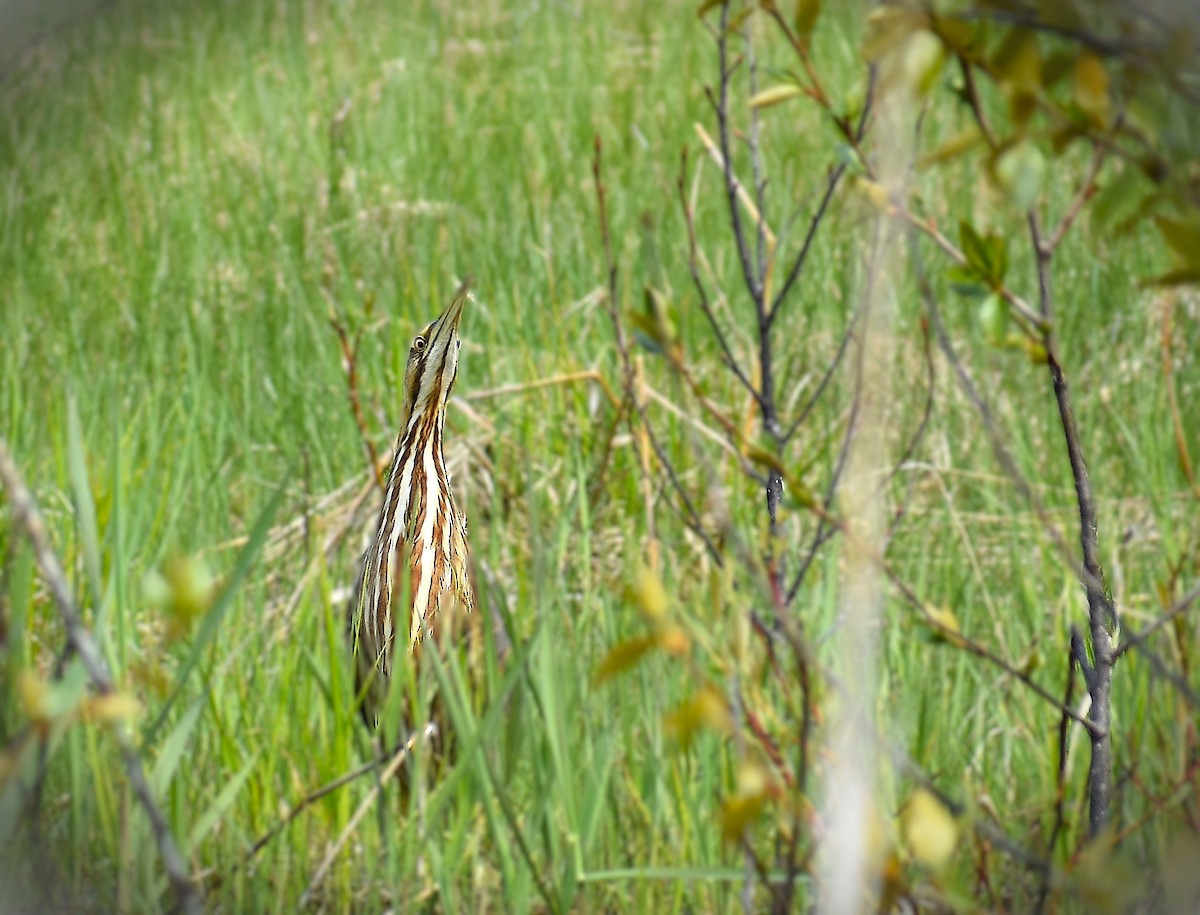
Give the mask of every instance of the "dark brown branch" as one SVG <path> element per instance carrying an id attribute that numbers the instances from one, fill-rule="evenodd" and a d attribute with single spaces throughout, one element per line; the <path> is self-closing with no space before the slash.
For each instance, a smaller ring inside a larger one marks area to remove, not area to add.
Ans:
<path id="1" fill-rule="evenodd" d="M 1049 255 L 1053 255 L 1062 242 L 1087 200 L 1095 193 L 1097 177 L 1106 157 L 1106 150 L 1098 145 L 1095 150 L 1087 173 L 1066 211 L 1064 213 L 1050 238 L 1044 241 L 1042 246 Z"/>
<path id="2" fill-rule="evenodd" d="M 745 235 L 738 200 L 738 183 L 734 175 L 729 119 L 729 91 L 731 76 L 728 60 L 728 28 L 730 3 L 725 1 L 722 5 L 717 42 L 720 77 L 716 107 L 720 148 L 723 158 L 723 173 L 726 194 L 734 236 L 745 282 L 758 312 L 763 312 L 762 284 L 755 274 L 747 241 Z"/>
<path id="3" fill-rule="evenodd" d="M 1054 327 L 1054 305 L 1051 275 L 1052 248 L 1044 242 L 1037 214 L 1031 210 L 1028 215 L 1029 230 L 1036 261 L 1044 345 L 1075 487 L 1080 529 L 1084 589 L 1087 597 L 1092 654 L 1092 671 L 1085 678 L 1091 701 L 1088 717 L 1099 729 L 1090 733 L 1092 751 L 1089 770 L 1090 832 L 1093 838 L 1101 833 L 1109 821 L 1112 792 L 1112 761 L 1110 693 L 1113 662 L 1113 636 L 1118 624 L 1117 613 L 1106 583 L 1100 561 L 1095 503 L 1066 377 L 1058 359 Z"/>
<path id="4" fill-rule="evenodd" d="M 830 173 L 825 190 L 815 212 L 811 218 L 804 239 L 798 252 L 790 267 L 783 284 L 774 298 L 767 319 L 772 324 L 780 312 L 781 307 L 801 273 L 820 225 L 841 179 L 848 167 L 843 163 L 836 166 Z"/>
<path id="5" fill-rule="evenodd" d="M 8 492 L 15 522 L 23 529 L 33 548 L 35 559 L 49 588 L 68 636 L 96 691 L 102 695 L 111 694 L 116 690 L 103 654 L 84 624 L 36 503 L 12 457 L 6 442 L 0 438 L 0 479 Z M 123 722 L 116 722 L 112 727 L 132 790 L 148 819 L 169 881 L 182 911 L 190 915 L 200 915 L 204 909 L 201 896 L 189 877 L 187 866 L 178 850 L 165 817 L 153 796 L 137 750 Z"/>
<path id="6" fill-rule="evenodd" d="M 689 526 L 702 541 L 713 560 L 719 567 L 723 562 L 720 552 L 703 526 L 700 516 L 668 457 L 655 436 L 644 407 L 634 389 L 635 375 L 628 342 L 618 304 L 618 269 L 613 254 L 607 206 L 607 193 L 602 174 L 602 143 L 597 135 L 594 142 L 593 176 L 597 200 L 599 221 L 606 266 L 607 285 L 606 306 L 614 331 L 617 348 L 622 362 L 624 398 L 632 404 L 656 456 L 666 472 L 680 502 L 691 520 Z M 631 414 L 629 424 L 631 432 L 636 435 L 636 427 Z"/>
<path id="7" fill-rule="evenodd" d="M 974 118 L 986 142 L 991 149 L 995 150 L 998 145 L 997 139 L 983 110 L 971 63 L 960 55 L 958 59 L 963 77 L 967 101 L 970 107 Z"/>
<path id="8" fill-rule="evenodd" d="M 686 176 L 687 152 L 685 147 L 681 157 L 681 169 L 678 181 L 678 189 L 688 237 L 689 253 L 688 263 L 691 276 L 699 297 L 700 306 L 721 349 L 723 361 L 741 384 L 754 398 L 760 409 L 763 408 L 762 396 L 736 360 L 725 334 L 717 320 L 712 304 L 699 272 L 698 255 L 698 245 L 695 227 L 694 213 L 688 201 L 686 191 Z"/>

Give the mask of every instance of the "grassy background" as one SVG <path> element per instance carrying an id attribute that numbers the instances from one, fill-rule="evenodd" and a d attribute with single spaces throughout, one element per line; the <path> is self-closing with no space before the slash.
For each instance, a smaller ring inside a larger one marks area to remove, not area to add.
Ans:
<path id="1" fill-rule="evenodd" d="M 461 275 L 477 278 L 447 447 L 489 593 L 511 612 L 520 662 L 489 671 L 489 697 L 457 709 L 462 739 L 485 746 L 403 809 L 394 795 L 363 821 L 314 897 L 325 910 L 436 909 L 727 910 L 741 892 L 741 857 L 721 840 L 715 805 L 730 783 L 730 751 L 711 735 L 678 752 L 661 722 L 692 682 L 681 666 L 656 658 L 603 688 L 588 676 L 611 645 L 642 630 L 620 593 L 645 544 L 647 521 L 628 440 L 604 463 L 612 410 L 586 383 L 481 399 L 492 388 L 596 367 L 615 378 L 611 331 L 596 293 L 604 278 L 590 174 L 593 135 L 601 136 L 627 305 L 660 263 L 683 339 L 719 401 L 742 411 L 693 302 L 674 187 L 680 147 L 694 144 L 714 59 L 690 5 L 598 4 L 166 3 L 128 0 L 37 47 L 0 87 L 0 430 L 28 474 L 120 680 L 149 706 L 142 730 L 153 780 L 192 862 L 227 911 L 290 910 L 372 783 L 365 778 L 313 805 L 243 869 L 247 847 L 302 795 L 365 760 L 371 749 L 351 714 L 338 589 L 351 583 L 360 533 L 326 557 L 322 547 L 368 479 L 329 310 L 364 333 L 358 368 L 370 430 L 382 451 L 391 443 L 403 359 L 413 330 L 440 310 Z M 1160 263 L 1147 242 L 1090 237 L 1086 227 L 1065 246 L 1058 276 L 1064 349 L 1100 503 L 1104 561 L 1131 624 L 1152 615 L 1170 562 L 1193 574 L 1197 523 L 1176 458 L 1157 345 L 1161 304 L 1133 283 Z M 1084 620 L 1081 589 L 991 461 L 978 422 L 942 370 L 931 433 L 897 484 L 913 505 L 891 548 L 898 569 L 931 601 L 953 607 L 964 629 L 1060 691 L 1067 625 Z M 897 603 L 885 628 L 879 700 L 894 739 L 956 796 L 990 802 L 1013 837 L 1036 845 L 1053 799 L 1057 715 L 988 669 L 924 638 Z M 55 736 L 42 819 L 51 856 L 8 855 L 13 886 L 53 879 L 58 905 L 157 909 L 166 884 L 103 731 L 75 727 Z M 783 403 L 794 403 L 826 359 L 856 289 L 864 225 L 855 207 L 837 207 L 780 333 Z M 1046 380 L 1008 355 L 977 346 L 970 311 L 951 309 L 952 324 L 1011 430 L 1013 448 L 1069 531 L 1073 493 Z M 1157 796 L 1182 773 L 1183 708 L 1136 658 L 1117 670 L 1117 756 Z M 62 639 L 45 593 L 7 528 L 5 682 L 26 668 L 45 673 Z M 227 602 L 179 642 L 142 593 L 145 575 L 179 556 L 200 556 L 219 575 L 243 569 Z M 779 227 L 818 189 L 833 143 L 810 113 L 768 119 Z M 663 501 L 654 512 L 678 613 L 720 645 L 738 627 L 705 607 L 701 552 Z M 910 428 L 923 403 L 915 299 L 903 295 L 897 367 L 896 429 Z M 736 269 L 712 169 L 700 169 L 700 229 L 715 277 L 736 291 Z M 835 547 L 808 582 L 797 606 L 818 635 L 832 626 L 837 604 Z M 793 459 L 827 473 L 845 391 L 839 391 Z M 817 49 L 833 83 L 851 86 L 856 34 L 829 27 Z M 701 489 L 709 471 L 680 422 L 656 412 L 688 484 Z M 753 539 L 759 498 L 714 451 L 735 522 Z M 1175 814 L 1133 829 L 1125 854 L 1146 864 L 1177 829 Z M 984 186 L 965 168 L 930 190 L 952 220 Z M 1195 360 L 1184 345 L 1175 354 L 1187 429 L 1200 427 Z M 1085 749 L 1072 758 L 1067 848 L 1080 839 Z M 1125 782 L 1118 797 L 1124 825 L 1151 809 L 1142 787 Z M 4 689 L 3 736 L 19 733 L 21 696 Z M 971 853 L 962 852 L 952 884 L 971 894 Z M 1195 336 L 1196 300 L 1183 302 L 1179 334 Z M 719 675 L 729 660 L 715 649 L 700 666 Z M 13 819 L 13 793 L 0 806 L 1 837 Z M 786 527 L 795 542 L 812 522 L 793 516 Z M 904 785 L 889 778 L 886 799 L 899 804 Z M 651 383 L 673 390 L 652 359 Z"/>

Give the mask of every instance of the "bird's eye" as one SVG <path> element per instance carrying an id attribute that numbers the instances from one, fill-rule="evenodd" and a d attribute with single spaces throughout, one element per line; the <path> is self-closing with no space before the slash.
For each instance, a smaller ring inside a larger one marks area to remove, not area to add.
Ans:
<path id="1" fill-rule="evenodd" d="M 422 352 L 426 346 L 426 339 L 422 336 L 417 336 L 413 343 L 413 347 L 416 352 Z"/>

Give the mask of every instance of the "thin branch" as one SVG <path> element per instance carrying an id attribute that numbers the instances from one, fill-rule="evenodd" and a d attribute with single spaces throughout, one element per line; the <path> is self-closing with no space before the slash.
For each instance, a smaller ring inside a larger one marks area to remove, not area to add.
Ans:
<path id="1" fill-rule="evenodd" d="M 1089 169 L 1085 177 L 1072 200 L 1049 239 L 1045 241 L 1043 247 L 1048 255 L 1053 255 L 1062 242 L 1086 202 L 1095 193 L 1097 177 L 1106 157 L 1106 150 L 1101 146 L 1096 146 Z"/>
<path id="2" fill-rule="evenodd" d="M 750 106 L 750 129 L 747 141 L 750 158 L 756 205 L 760 217 L 756 226 L 756 266 L 758 283 L 764 288 L 763 301 L 765 306 L 769 267 L 774 259 L 774 240 L 772 236 L 769 257 L 766 246 L 765 227 L 766 218 L 765 195 L 766 179 L 762 164 L 760 143 L 761 121 L 759 108 Z M 758 91 L 758 65 L 748 24 L 742 32 L 746 51 L 750 97 L 754 97 Z M 769 316 L 762 314 L 759 321 Z"/>
<path id="3" fill-rule="evenodd" d="M 635 390 L 635 372 L 623 323 L 621 319 L 617 298 L 618 292 L 617 284 L 618 270 L 613 254 L 607 207 L 607 194 L 602 175 L 602 142 L 597 134 L 594 144 L 593 175 L 597 199 L 599 221 L 605 258 L 607 278 L 606 306 L 614 329 L 615 338 L 623 369 L 623 387 L 625 399 L 632 403 L 646 435 L 691 521 L 689 527 L 697 534 L 718 566 L 723 562 L 720 552 L 703 526 L 700 515 L 678 477 L 673 466 L 654 434 L 643 405 Z M 637 432 L 630 416 L 630 427 L 632 434 Z"/>
<path id="4" fill-rule="evenodd" d="M 15 520 L 23 529 L 34 551 L 35 559 L 50 590 L 69 638 L 95 689 L 102 695 L 112 694 L 116 689 L 102 652 L 83 622 L 58 558 L 51 545 L 47 529 L 34 499 L 12 457 L 6 442 L 0 438 L 0 478 L 8 492 Z M 201 915 L 203 904 L 199 892 L 190 879 L 187 866 L 178 850 L 165 817 L 153 796 L 137 750 L 123 722 L 115 722 L 112 729 L 120 751 L 130 785 L 150 824 L 167 876 L 181 909 L 188 915 Z"/>
<path id="5" fill-rule="evenodd" d="M 825 190 L 819 203 L 809 222 L 805 237 L 797 254 L 780 289 L 774 298 L 767 317 L 768 323 L 773 323 L 780 311 L 783 303 L 800 275 L 820 225 L 837 188 L 847 168 L 846 163 L 841 163 L 832 170 L 827 181 Z"/>
<path id="6" fill-rule="evenodd" d="M 362 328 L 356 332 L 351 344 L 347 330 L 334 308 L 332 298 L 330 296 L 328 320 L 338 337 L 340 345 L 352 413 L 362 441 L 367 452 L 378 488 L 382 491 L 386 485 L 385 471 L 381 466 L 377 450 L 368 430 L 359 395 L 357 365 L 359 348 L 362 337 Z"/>
<path id="7" fill-rule="evenodd" d="M 373 804 L 385 785 L 396 773 L 412 751 L 418 741 L 423 738 L 427 740 L 436 735 L 436 726 L 428 723 L 423 730 L 413 735 L 400 745 L 386 768 L 364 798 L 335 842 L 328 850 L 300 898 L 298 908 L 302 910 L 310 904 L 314 892 L 356 828 Z M 372 762 L 371 769 L 377 764 Z"/>
<path id="8" fill-rule="evenodd" d="M 693 209 L 687 197 L 686 180 L 687 151 L 685 147 L 681 157 L 681 167 L 678 183 L 678 189 L 688 237 L 689 253 L 688 263 L 693 282 L 698 294 L 700 306 L 721 349 L 723 361 L 741 384 L 754 398 L 761 410 L 763 405 L 761 395 L 735 358 L 726 336 L 719 324 L 699 271 L 698 258 L 698 246 Z"/>
<path id="9" fill-rule="evenodd" d="M 959 56 L 960 69 L 963 76 L 967 100 L 975 120 L 985 140 L 990 148 L 994 150 L 998 147 L 998 141 L 983 110 L 974 76 L 972 65 L 966 58 Z"/>
<path id="10" fill-rule="evenodd" d="M 730 72 L 728 62 L 728 28 L 730 4 L 727 0 L 722 6 L 717 40 L 720 77 L 716 109 L 719 144 L 723 159 L 724 182 L 732 226 L 744 279 L 759 314 L 763 313 L 762 285 L 755 275 L 738 205 L 739 185 L 734 175 L 733 169 L 729 122 L 729 100 Z"/>
<path id="11" fill-rule="evenodd" d="M 885 482 L 880 484 L 878 488 L 880 492 L 887 483 L 892 481 L 913 456 L 923 439 L 932 416 L 935 396 L 936 376 L 930 331 L 927 321 L 922 319 L 921 325 L 922 333 L 922 350 L 926 365 L 927 390 L 924 408 L 916 429 L 898 460 L 894 464 Z M 908 503 L 904 502 L 898 509 L 892 521 L 887 539 L 890 540 L 907 510 Z"/>
<path id="12" fill-rule="evenodd" d="M 1140 646 L 1148 640 L 1152 634 L 1186 612 L 1200 597 L 1200 585 L 1179 598 L 1171 608 L 1151 624 L 1127 639 L 1112 653 L 1114 662 L 1124 655 L 1129 650 Z"/>
<path id="13" fill-rule="evenodd" d="M 822 222 L 830 202 L 847 168 L 847 164 L 843 162 L 836 166 L 829 175 L 825 191 L 811 219 L 803 242 L 778 293 L 774 298 L 767 319 L 772 323 L 778 314 L 781 306 L 800 275 L 818 229 Z M 865 101 L 855 132 L 855 140 L 860 143 L 864 135 L 873 101 L 876 71 L 873 66 L 870 71 Z M 773 13 L 787 31 L 786 24 L 773 7 Z"/>
<path id="14" fill-rule="evenodd" d="M 932 219 L 923 219 L 914 214 L 900 202 L 893 199 L 890 203 L 893 214 L 930 238 L 958 265 L 967 265 L 967 259 L 964 253 L 948 238 L 938 230 Z M 1027 327 L 1039 331 L 1044 330 L 1044 320 L 1026 300 L 1005 286 L 997 291 L 1016 313 L 1017 317 L 1026 323 Z"/>
<path id="15" fill-rule="evenodd" d="M 1110 693 L 1113 662 L 1113 636 L 1118 624 L 1117 613 L 1100 563 L 1095 502 L 1074 413 L 1067 378 L 1058 360 L 1054 328 L 1054 304 L 1051 277 L 1052 248 L 1045 244 L 1036 212 L 1028 212 L 1030 236 L 1035 254 L 1043 332 L 1042 336 L 1075 487 L 1079 519 L 1084 586 L 1088 604 L 1093 663 L 1092 675 L 1087 682 L 1091 703 L 1088 716 L 1103 732 L 1091 734 L 1092 753 L 1089 770 L 1090 830 L 1093 839 L 1108 826 L 1112 793 L 1112 761 Z"/>
<path id="16" fill-rule="evenodd" d="M 843 334 L 837 351 L 829 364 L 816 388 L 792 423 L 782 436 L 782 441 L 786 444 L 796 433 L 815 407 L 844 357 L 854 332 L 860 312 L 856 311 L 851 317 Z"/>

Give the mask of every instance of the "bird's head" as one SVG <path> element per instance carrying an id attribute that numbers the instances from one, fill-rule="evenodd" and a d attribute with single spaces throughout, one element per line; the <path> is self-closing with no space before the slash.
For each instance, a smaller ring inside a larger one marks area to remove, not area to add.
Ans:
<path id="1" fill-rule="evenodd" d="M 459 325 L 465 305 L 469 297 L 464 283 L 447 311 L 419 332 L 411 344 L 405 373 L 405 415 L 409 420 L 416 415 L 428 416 L 443 411 L 457 375 L 459 351 L 461 344 Z"/>

